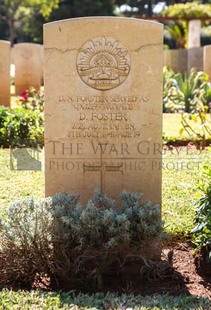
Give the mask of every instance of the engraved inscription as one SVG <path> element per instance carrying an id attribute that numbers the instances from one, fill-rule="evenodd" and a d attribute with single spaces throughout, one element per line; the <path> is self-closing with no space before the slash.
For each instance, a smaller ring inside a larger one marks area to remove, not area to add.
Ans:
<path id="1" fill-rule="evenodd" d="M 95 89 L 100 90 L 107 90 L 112 89 L 117 87 L 124 82 L 128 75 L 130 70 L 130 59 L 129 54 L 126 48 L 118 41 L 112 38 L 108 37 L 97 37 L 85 43 L 79 51 L 77 58 L 77 67 L 78 73 L 83 82 L 89 86 Z"/>
<path id="2" fill-rule="evenodd" d="M 21 56 L 25 59 L 27 60 L 32 57 L 32 52 L 30 50 L 24 49 L 21 51 Z"/>
<path id="3" fill-rule="evenodd" d="M 70 124 L 70 128 L 67 132 L 67 136 L 72 139 L 85 138 L 126 138 L 128 139 L 140 137 L 145 128 L 153 128 L 153 123 L 143 123 L 140 127 L 140 125 L 131 121 L 132 114 L 129 112 L 133 112 L 136 110 L 141 108 L 142 104 L 150 102 L 150 94 L 145 93 L 140 96 L 135 94 L 131 96 L 127 95 L 121 96 L 92 96 L 82 95 L 68 96 L 58 95 L 58 102 L 62 107 L 62 104 L 69 103 L 72 109 L 77 111 L 77 116 L 74 121 Z"/>

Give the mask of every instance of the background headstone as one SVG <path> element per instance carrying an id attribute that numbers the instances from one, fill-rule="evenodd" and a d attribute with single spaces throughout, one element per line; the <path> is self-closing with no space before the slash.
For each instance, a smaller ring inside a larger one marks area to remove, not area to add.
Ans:
<path id="1" fill-rule="evenodd" d="M 0 87 L 0 105 L 4 105 L 5 106 L 10 107 L 10 42 L 2 40 L 0 40 Z"/>
<path id="2" fill-rule="evenodd" d="M 201 24 L 200 20 L 190 20 L 188 26 L 188 46 L 186 47 L 191 48 L 196 47 L 200 47 L 200 34 Z"/>
<path id="3" fill-rule="evenodd" d="M 41 65 L 40 63 L 41 67 L 41 86 L 45 85 L 44 84 L 44 48 L 42 44 L 41 47 Z"/>
<path id="4" fill-rule="evenodd" d="M 187 50 L 185 49 L 172 49 L 168 50 L 164 50 L 164 65 L 165 65 L 177 72 L 179 72 L 183 73 L 187 71 Z"/>
<path id="5" fill-rule="evenodd" d="M 42 51 L 40 44 L 28 43 L 19 43 L 14 46 L 13 51 L 13 57 L 15 68 L 15 89 L 16 95 L 20 94 L 22 90 L 27 89 L 31 86 L 38 90 L 40 89 L 42 76 L 42 59 L 41 55 Z"/>
<path id="6" fill-rule="evenodd" d="M 44 42 L 45 53 L 44 57 L 45 77 L 45 179 L 47 196 L 63 191 L 74 194 L 80 194 L 83 203 L 90 199 L 95 189 L 99 188 L 110 197 L 119 201 L 119 195 L 124 190 L 135 192 L 143 192 L 146 199 L 156 203 L 161 203 L 161 164 L 162 142 L 162 78 L 163 56 L 163 28 L 161 24 L 154 22 L 128 18 L 100 17 L 96 18 L 81 18 L 50 23 L 44 26 Z"/>
<path id="7" fill-rule="evenodd" d="M 208 46 L 204 46 L 203 61 L 204 61 L 203 64 L 203 71 L 207 73 L 209 75 L 209 79 L 211 82 L 211 45 L 206 45 Z"/>
<path id="8" fill-rule="evenodd" d="M 188 49 L 188 71 L 189 73 L 191 69 L 194 68 L 198 71 L 202 71 L 203 69 L 203 47 L 194 47 L 196 48 L 192 48 Z"/>

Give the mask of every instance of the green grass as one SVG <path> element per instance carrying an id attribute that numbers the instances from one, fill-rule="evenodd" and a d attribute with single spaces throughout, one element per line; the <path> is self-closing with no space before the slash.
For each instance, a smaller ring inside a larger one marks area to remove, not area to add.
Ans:
<path id="1" fill-rule="evenodd" d="M 190 139 L 190 137 L 186 131 L 185 130 L 181 136 L 180 133 L 180 129 L 182 129 L 183 128 L 181 122 L 181 114 L 177 113 L 163 113 L 163 131 L 164 137 L 166 137 L 169 139 L 173 140 L 177 139 L 184 140 Z M 191 123 L 194 129 L 199 131 L 200 132 L 201 132 L 200 125 L 198 122 L 191 121 Z M 211 114 L 207 114 L 207 121 L 209 125 L 210 123 L 210 129 L 211 127 Z M 206 132 L 206 137 L 210 139 L 211 137 Z"/>
<path id="2" fill-rule="evenodd" d="M 28 292 L 24 291 L 12 292 L 14 291 L 3 290 L 0 294 L 0 310 L 10 310 L 14 309 L 25 310 L 48 310 L 46 309 L 55 310 L 59 309 L 70 310 L 95 309 L 99 310 L 104 309 L 116 310 L 125 309 L 148 310 L 146 309 L 157 310 L 161 309 L 164 310 L 209 310 L 211 305 L 211 301 L 206 298 L 200 297 L 201 298 L 186 296 L 175 297 L 167 295 L 141 296 L 140 295 L 136 296 L 129 294 L 118 295 L 109 293 L 105 294 L 98 293 L 90 295 L 82 294 L 76 294 L 72 291 L 67 293 L 61 292 L 60 293 L 35 291 Z"/>
<path id="3" fill-rule="evenodd" d="M 22 198 L 28 196 L 40 197 L 44 197 L 44 171 L 24 171 L 10 170 L 10 151 L 7 149 L 0 149 L 0 189 L 1 187 L 0 196 L 0 210 L 7 206 L 11 202 L 18 198 Z"/>
<path id="4" fill-rule="evenodd" d="M 162 183 L 162 216 L 165 222 L 165 230 L 172 233 L 179 233 L 188 234 L 193 227 L 193 221 L 195 206 L 195 204 L 199 195 L 199 191 L 197 188 L 197 183 L 200 177 L 201 170 L 205 162 L 211 162 L 211 151 L 210 149 L 203 151 L 192 150 L 187 147 L 183 148 L 184 149 L 177 148 L 177 151 L 181 150 L 180 154 L 176 156 L 176 150 L 168 151 L 164 154 L 163 159 L 164 165 Z"/>
<path id="5" fill-rule="evenodd" d="M 163 113 L 163 133 L 168 137 L 179 137 L 179 133 L 181 126 L 181 115 L 176 113 L 171 113 L 173 114 L 167 113 Z"/>

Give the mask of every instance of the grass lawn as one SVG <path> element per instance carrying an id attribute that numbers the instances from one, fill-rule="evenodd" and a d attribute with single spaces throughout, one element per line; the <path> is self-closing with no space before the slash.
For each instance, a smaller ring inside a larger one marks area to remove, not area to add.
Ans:
<path id="1" fill-rule="evenodd" d="M 119 296 L 116 294 L 107 293 L 106 295 L 99 293 L 90 295 L 84 294 L 76 294 L 72 291 L 67 293 L 61 292 L 57 293 L 51 292 L 32 291 L 30 292 L 22 291 L 14 292 L 5 290 L 0 293 L 0 309 L 3 310 L 45 310 L 56 310 L 60 309 L 67 310 L 109 310 L 133 310 L 131 309 L 140 310 L 160 310 L 158 309 L 167 310 L 210 310 L 211 305 L 208 299 L 201 297 L 199 298 L 187 296 L 175 297 L 167 295 L 141 296 L 135 296 L 131 294 L 124 294 Z"/>
<path id="2" fill-rule="evenodd" d="M 27 292 L 23 291 L 13 292 L 4 289 L 0 294 L 0 309 L 19 309 L 23 310 L 28 309 L 98 309 L 138 309 L 142 310 L 151 309 L 159 309 L 180 310 L 191 309 L 196 310 L 211 309 L 211 303 L 205 298 L 197 298 L 192 296 L 174 297 L 167 295 L 157 295 L 153 297 L 134 296 L 129 294 L 120 296 L 109 294 L 105 296 L 101 294 L 89 295 L 85 295 L 81 294 L 77 295 L 73 292 L 67 293 L 47 293 L 36 291 Z M 178 149 L 165 150 L 163 154 L 163 188 L 162 215 L 165 222 L 165 231 L 175 234 L 177 233 L 188 234 L 193 226 L 194 207 L 197 197 L 197 180 L 200 178 L 201 168 L 205 162 L 211 162 L 211 147 L 204 151 L 199 151 L 186 147 Z M 8 149 L 0 149 L 0 212 L 3 212 L 11 202 L 18 198 L 22 198 L 27 196 L 44 197 L 44 171 L 22 171 L 10 170 L 10 153 Z M 164 131 L 168 132 L 168 136 L 175 135 L 175 131 L 179 132 L 179 119 L 178 115 L 171 114 L 169 115 L 164 115 Z"/>

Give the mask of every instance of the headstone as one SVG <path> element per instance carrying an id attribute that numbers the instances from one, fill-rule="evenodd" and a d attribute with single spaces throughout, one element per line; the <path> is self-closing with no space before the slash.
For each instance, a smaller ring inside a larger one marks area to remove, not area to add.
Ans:
<path id="1" fill-rule="evenodd" d="M 38 90 L 39 90 L 41 85 L 42 71 L 41 45 L 32 43 L 19 43 L 14 46 L 13 51 L 13 56 L 15 68 L 15 87 L 16 95 L 20 94 L 22 90 L 28 89 L 31 86 Z"/>
<path id="2" fill-rule="evenodd" d="M 196 47 L 200 47 L 200 34 L 201 24 L 200 20 L 191 20 L 190 22 L 189 20 L 188 31 L 188 46 L 186 47 L 191 48 Z"/>
<path id="3" fill-rule="evenodd" d="M 161 170 L 162 128 L 162 78 L 163 56 L 163 36 L 162 25 L 156 22 L 146 21 L 129 18 L 106 17 L 80 18 L 50 23 L 44 26 L 45 106 L 45 180 L 47 196 L 63 191 L 74 194 L 80 194 L 82 203 L 86 203 L 92 196 L 94 190 L 99 189 L 118 202 L 120 193 L 124 190 L 144 193 L 146 199 L 156 203 L 161 203 Z"/>
<path id="4" fill-rule="evenodd" d="M 2 40 L 0 40 L 0 87 L 0 105 L 4 105 L 5 106 L 10 107 L 10 42 Z"/>
<path id="5" fill-rule="evenodd" d="M 164 50 L 164 65 L 172 69 L 177 72 L 185 73 L 187 70 L 187 50 L 185 49 L 171 49 L 169 50 Z"/>
<path id="6" fill-rule="evenodd" d="M 209 79 L 211 82 L 211 45 L 206 45 L 208 46 L 204 46 L 203 55 L 203 71 L 207 73 L 209 75 Z"/>
<path id="7" fill-rule="evenodd" d="M 196 48 L 192 48 L 188 49 L 188 71 L 189 73 L 191 69 L 194 68 L 198 71 L 202 71 L 203 69 L 203 47 L 194 47 Z"/>
<path id="8" fill-rule="evenodd" d="M 44 48 L 42 44 L 41 46 L 41 86 L 45 85 L 44 84 Z"/>

